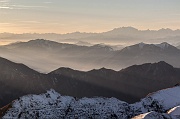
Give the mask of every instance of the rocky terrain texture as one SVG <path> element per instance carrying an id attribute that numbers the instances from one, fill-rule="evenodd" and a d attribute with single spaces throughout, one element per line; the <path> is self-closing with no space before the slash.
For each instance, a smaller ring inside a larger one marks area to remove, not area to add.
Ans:
<path id="1" fill-rule="evenodd" d="M 103 98 L 99 97 L 93 98 L 84 98 L 78 99 L 73 97 L 67 96 L 62 96 L 58 93 L 51 89 L 46 93 L 38 95 L 29 95 L 21 97 L 10 104 L 12 106 L 3 108 L 8 108 L 8 111 L 4 113 L 3 117 L 4 119 L 9 118 L 18 118 L 22 119 L 27 118 L 36 119 L 34 118 L 42 119 L 46 118 L 53 119 L 65 118 L 66 119 L 85 119 L 89 118 L 94 119 L 98 119 L 96 118 L 103 119 L 111 118 L 118 119 L 131 119 L 129 118 L 138 119 L 180 119 L 180 112 L 179 108 L 180 102 L 180 86 L 174 87 L 158 91 L 154 93 L 150 94 L 137 103 L 131 104 L 121 101 L 115 98 Z"/>

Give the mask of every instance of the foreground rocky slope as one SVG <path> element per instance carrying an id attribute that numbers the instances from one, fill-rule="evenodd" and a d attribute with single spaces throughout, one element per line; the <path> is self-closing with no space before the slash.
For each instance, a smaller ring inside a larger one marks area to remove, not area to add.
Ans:
<path id="1" fill-rule="evenodd" d="M 4 119 L 9 118 L 22 118 L 20 119 L 29 118 L 33 119 L 36 118 L 41 118 L 39 119 L 50 118 L 57 119 L 61 118 L 72 119 L 77 118 L 81 119 L 90 118 L 95 119 L 99 118 L 103 119 L 107 118 L 124 119 L 128 119 L 132 118 L 137 119 L 179 119 L 180 117 L 179 104 L 180 106 L 180 85 L 172 88 L 166 89 L 150 94 L 139 102 L 133 104 L 129 104 L 125 102 L 119 100 L 115 98 L 87 98 L 77 99 L 73 97 L 67 96 L 62 96 L 58 93 L 53 90 L 47 91 L 47 93 L 39 95 L 30 95 L 24 96 L 16 100 L 11 104 L 12 108 L 7 111 L 3 117 Z"/>

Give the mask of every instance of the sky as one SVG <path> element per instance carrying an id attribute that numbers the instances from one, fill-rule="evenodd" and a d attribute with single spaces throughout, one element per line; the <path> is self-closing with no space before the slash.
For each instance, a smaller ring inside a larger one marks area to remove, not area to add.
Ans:
<path id="1" fill-rule="evenodd" d="M 102 32 L 110 30 L 114 28 L 131 26 L 143 30 L 148 29 L 155 30 L 163 28 L 180 29 L 180 0 L 0 0 L 0 33 L 4 32 L 19 33 L 66 33 L 79 31 L 82 32 Z"/>

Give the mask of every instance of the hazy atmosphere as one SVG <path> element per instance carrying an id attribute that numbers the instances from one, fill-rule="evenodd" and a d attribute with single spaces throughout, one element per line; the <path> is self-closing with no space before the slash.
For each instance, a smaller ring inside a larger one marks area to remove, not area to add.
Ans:
<path id="1" fill-rule="evenodd" d="M 180 119 L 180 0 L 0 0 L 0 119 L 99 119 Z"/>
<path id="2" fill-rule="evenodd" d="M 102 32 L 110 30 L 114 28 L 125 26 L 131 26 L 141 30 L 149 29 L 154 30 L 165 28 L 178 29 L 180 26 L 180 0 L 110 0 L 49 0 L 31 0 L 27 1 L 23 0 L 0 0 L 0 32 L 25 33 L 61 33 L 66 33 L 78 31 L 83 32 Z"/>

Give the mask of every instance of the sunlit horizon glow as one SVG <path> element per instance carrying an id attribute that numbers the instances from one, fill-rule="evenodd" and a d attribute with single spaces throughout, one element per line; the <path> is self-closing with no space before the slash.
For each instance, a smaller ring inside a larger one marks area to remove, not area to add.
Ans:
<path id="1" fill-rule="evenodd" d="M 140 30 L 148 30 L 146 29 L 154 30 L 158 30 L 162 28 L 169 28 L 173 30 L 180 29 L 180 1 L 178 0 L 124 0 L 76 0 L 76 2 L 72 0 L 37 0 L 26 1 L 24 0 L 0 0 L 0 33 L 6 32 L 15 33 L 62 33 L 60 34 L 75 32 L 77 31 L 82 32 L 103 32 L 111 30 L 115 28 L 122 27 L 126 27 L 131 26 Z"/>

